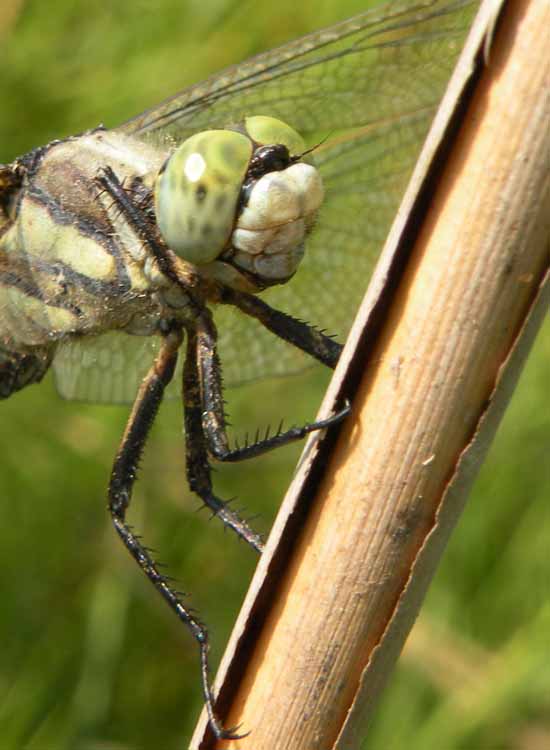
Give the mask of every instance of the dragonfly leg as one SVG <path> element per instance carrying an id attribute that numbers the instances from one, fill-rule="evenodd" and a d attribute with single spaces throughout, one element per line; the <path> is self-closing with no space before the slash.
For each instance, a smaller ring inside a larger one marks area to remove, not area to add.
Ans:
<path id="1" fill-rule="evenodd" d="M 257 439 L 252 443 L 236 448 L 228 450 L 225 454 L 216 455 L 217 460 L 228 462 L 236 462 L 258 456 L 274 449 L 302 439 L 312 432 L 331 427 L 342 422 L 352 409 L 347 401 L 343 408 L 328 418 L 298 426 L 294 426 L 284 431 L 280 427 L 274 435 L 269 435 L 262 439 Z"/>
<path id="2" fill-rule="evenodd" d="M 235 511 L 213 494 L 205 440 L 200 421 L 196 416 L 202 413 L 202 404 L 200 393 L 196 406 L 193 400 L 195 391 L 197 391 L 195 353 L 190 358 L 189 353 L 190 341 L 195 342 L 193 328 L 189 326 L 188 353 L 184 370 L 185 386 L 184 390 L 188 481 L 191 489 L 198 494 L 213 513 L 258 551 L 263 547 L 261 539 Z M 158 243 L 144 213 L 133 201 L 112 169 L 106 167 L 97 179 L 98 185 L 110 195 L 131 226 L 149 246 L 156 258 L 162 271 L 179 285 L 179 278 L 172 268 L 168 257 Z M 197 310 L 197 315 L 208 315 L 207 310 Z"/>
<path id="3" fill-rule="evenodd" d="M 144 211 L 135 203 L 122 184 L 112 168 L 108 167 L 101 171 L 96 181 L 100 188 L 110 195 L 130 225 L 147 245 L 155 257 L 162 272 L 175 283 L 179 283 L 179 279 L 172 266 L 169 257 L 159 243 Z"/>
<path id="4" fill-rule="evenodd" d="M 183 383 L 185 418 L 186 448 L 186 459 L 188 482 L 191 488 L 204 502 L 207 507 L 227 526 L 259 552 L 264 548 L 261 537 L 225 502 L 216 497 L 213 491 L 209 461 L 209 452 L 215 455 L 210 449 L 210 440 L 212 436 L 221 451 L 227 444 L 220 373 L 215 347 L 215 329 L 209 313 L 206 311 L 198 316 L 196 325 L 187 327 L 187 349 L 183 372 Z M 203 328 L 212 331 L 214 336 L 214 346 L 210 347 L 206 345 L 205 337 L 201 335 Z M 205 358 L 209 360 L 211 366 L 205 367 L 199 365 Z M 202 379 L 204 373 L 206 380 Z"/>
<path id="5" fill-rule="evenodd" d="M 226 287 L 223 292 L 221 302 L 235 306 L 244 313 L 256 319 L 266 328 L 282 339 L 290 343 L 332 369 L 336 366 L 343 347 L 330 336 L 304 322 L 271 307 L 264 301 L 254 295 L 239 291 Z"/>
<path id="6" fill-rule="evenodd" d="M 197 338 L 197 361 L 200 374 L 199 379 L 203 389 L 203 428 L 207 437 L 209 452 L 219 461 L 234 462 L 254 457 L 286 444 L 302 439 L 310 433 L 339 423 L 349 414 L 350 406 L 346 403 L 343 408 L 329 418 L 284 430 L 280 428 L 272 435 L 235 449 L 229 448 L 225 427 L 220 369 L 216 352 L 216 331 L 212 320 L 204 315 L 197 318 L 196 330 Z M 239 308 L 255 317 L 273 332 L 329 366 L 334 367 L 342 347 L 329 337 L 304 323 L 274 309 L 252 295 L 235 292 L 231 294 Z"/>
<path id="7" fill-rule="evenodd" d="M 206 628 L 182 601 L 158 567 L 150 552 L 142 543 L 139 536 L 135 534 L 125 519 L 130 500 L 140 458 L 149 432 L 161 402 L 165 389 L 173 375 L 182 338 L 181 329 L 175 329 L 166 334 L 154 364 L 142 382 L 124 433 L 113 467 L 109 488 L 109 508 L 117 533 L 132 556 L 156 589 L 182 622 L 188 627 L 199 646 L 200 656 L 202 689 L 211 727 L 219 739 L 237 739 L 243 736 L 236 733 L 237 727 L 225 730 L 216 715 L 214 709 L 214 698 L 210 686 L 210 672 L 208 662 L 208 634 Z"/>

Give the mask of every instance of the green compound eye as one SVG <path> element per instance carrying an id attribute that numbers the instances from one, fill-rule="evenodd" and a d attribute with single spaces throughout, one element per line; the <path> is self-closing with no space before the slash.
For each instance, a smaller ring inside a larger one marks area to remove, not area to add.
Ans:
<path id="1" fill-rule="evenodd" d="M 158 225 L 162 235 L 169 247 L 185 260 L 197 265 L 209 263 L 218 257 L 230 237 L 234 224 L 241 187 L 253 152 L 253 146 L 249 138 L 240 133 L 227 130 L 213 130 L 198 133 L 190 137 L 175 151 L 158 177 L 155 186 L 155 208 Z"/>
<path id="2" fill-rule="evenodd" d="M 282 144 L 286 146 L 291 156 L 296 156 L 302 154 L 306 149 L 305 143 L 301 136 L 291 127 L 278 119 L 266 116 L 253 116 L 245 118 L 245 123 L 246 131 L 254 141 L 262 145 L 275 144 Z"/>

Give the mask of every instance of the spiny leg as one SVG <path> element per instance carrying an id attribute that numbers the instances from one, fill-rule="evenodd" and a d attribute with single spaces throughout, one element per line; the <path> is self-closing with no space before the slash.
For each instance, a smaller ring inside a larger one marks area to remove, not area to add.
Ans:
<path id="1" fill-rule="evenodd" d="M 229 304 L 236 307 L 246 314 L 256 319 L 266 328 L 282 339 L 290 343 L 332 369 L 336 366 L 343 347 L 331 337 L 304 322 L 271 307 L 264 301 L 254 295 L 228 288 L 224 288 L 222 297 L 220 301 L 225 304 Z"/>
<path id="2" fill-rule="evenodd" d="M 183 394 L 185 414 L 186 459 L 188 483 L 190 487 L 204 502 L 207 507 L 227 526 L 259 552 L 264 548 L 260 536 L 253 531 L 243 519 L 224 502 L 217 497 L 213 492 L 208 454 L 207 437 L 204 430 L 203 411 L 206 415 L 204 421 L 209 421 L 208 414 L 215 414 L 214 421 L 222 425 L 220 432 L 226 441 L 224 430 L 223 402 L 221 395 L 221 382 L 215 349 L 212 353 L 213 365 L 209 374 L 214 380 L 207 388 L 212 397 L 210 404 L 206 404 L 202 391 L 201 374 L 198 368 L 199 339 L 195 327 L 189 326 L 186 331 L 187 335 L 187 345 L 183 373 Z M 208 319 L 210 314 L 205 313 L 203 318 Z"/>
<path id="3" fill-rule="evenodd" d="M 243 735 L 236 734 L 236 728 L 224 729 L 214 712 L 214 699 L 210 686 L 210 672 L 208 662 L 208 635 L 205 627 L 182 602 L 165 577 L 159 571 L 158 566 L 151 554 L 126 522 L 125 517 L 129 505 L 139 463 L 149 432 L 157 413 L 166 387 L 172 379 L 177 360 L 178 350 L 182 342 L 181 329 L 175 328 L 165 335 L 156 359 L 141 385 L 129 418 L 113 467 L 108 493 L 110 510 L 115 528 L 127 549 L 156 589 L 179 618 L 189 629 L 199 646 L 203 695 L 211 726 L 217 737 L 221 739 L 237 739 Z"/>
<path id="4" fill-rule="evenodd" d="M 208 443 L 208 450 L 216 459 L 225 462 L 234 462 L 257 456 L 279 447 L 304 438 L 309 433 L 335 425 L 344 419 L 350 411 L 349 404 L 329 418 L 300 426 L 296 426 L 284 431 L 279 430 L 273 435 L 238 448 L 230 449 L 226 433 L 219 362 L 216 350 L 217 332 L 210 315 L 204 314 L 197 317 L 196 324 L 197 348 L 197 363 L 202 391 L 202 424 Z M 261 321 L 266 325 L 266 320 L 275 321 L 274 325 L 266 326 L 279 336 L 279 327 L 287 326 L 284 338 L 294 344 L 299 339 L 301 344 L 300 348 L 326 364 L 335 363 L 342 347 L 325 335 L 307 325 L 273 309 L 264 303 L 249 295 L 236 293 L 238 299 L 243 298 L 249 309 L 263 312 Z M 293 323 L 290 335 L 288 332 L 289 320 Z"/>
<path id="5" fill-rule="evenodd" d="M 161 272 L 178 285 L 179 280 L 168 255 L 159 243 L 146 214 L 133 200 L 120 181 L 111 167 L 104 168 L 96 179 L 97 183 L 113 200 L 128 223 L 145 243 L 157 261 Z"/>

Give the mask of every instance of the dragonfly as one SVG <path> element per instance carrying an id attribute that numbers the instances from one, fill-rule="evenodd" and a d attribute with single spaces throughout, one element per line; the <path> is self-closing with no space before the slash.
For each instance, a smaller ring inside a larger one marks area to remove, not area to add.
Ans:
<path id="1" fill-rule="evenodd" d="M 59 394 L 67 399 L 134 403 L 111 471 L 107 500 L 116 532 L 141 569 L 198 643 L 202 689 L 211 727 L 217 738 L 232 739 L 242 736 L 218 718 L 210 681 L 208 630 L 173 587 L 152 554 L 126 521 L 139 462 L 162 399 L 176 394 L 183 398 L 187 483 L 217 518 L 260 553 L 263 539 L 214 491 L 211 463 L 243 461 L 338 423 L 350 412 L 347 404 L 327 419 L 276 432 L 239 447 L 231 447 L 227 436 L 222 382 L 232 383 L 300 371 L 315 361 L 334 369 L 348 330 L 471 19 L 475 4 L 467 0 L 411 0 L 390 3 L 235 65 L 113 129 L 101 127 L 39 147 L 0 168 L 0 395 L 3 399 L 39 381 L 52 368 Z"/>

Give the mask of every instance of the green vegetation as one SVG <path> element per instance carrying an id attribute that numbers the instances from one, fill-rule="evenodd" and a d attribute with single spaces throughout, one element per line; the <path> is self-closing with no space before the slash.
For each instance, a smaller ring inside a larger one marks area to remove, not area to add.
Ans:
<path id="1" fill-rule="evenodd" d="M 0 404 L 0 643 L 0 747 L 4 750 L 139 750 L 183 748 L 201 707 L 196 649 L 131 561 L 113 533 L 104 505 L 110 466 L 128 409 L 62 402 L 49 378 L 39 387 L 33 387 Z M 550 746 L 550 554 L 550 413 L 548 391 L 550 368 L 550 326 L 547 320 L 430 593 L 401 663 L 391 681 L 365 748 L 488 750 L 533 749 Z M 148 1 L 4 0 L 0 12 L 1 79 L 0 163 L 37 145 L 99 124 L 114 125 L 227 64 L 360 10 L 366 3 L 332 0 L 311 4 L 253 2 L 173 0 Z M 173 401 L 163 407 L 143 464 L 131 519 L 179 581 L 211 628 L 213 664 L 219 659 L 255 564 L 253 554 L 209 519 L 185 485 L 180 406 Z M 257 425 L 304 421 L 314 414 L 327 381 L 326 373 L 315 370 L 290 380 L 255 384 L 231 392 L 228 410 L 238 436 Z M 256 525 L 267 532 L 301 449 L 293 446 L 242 466 L 219 469 L 215 481 L 222 497 L 237 496 L 250 514 L 261 513 Z"/>

